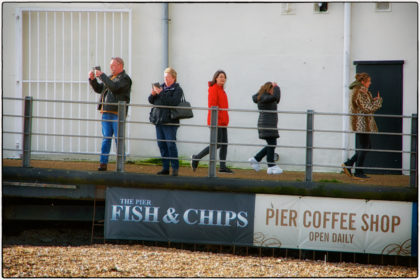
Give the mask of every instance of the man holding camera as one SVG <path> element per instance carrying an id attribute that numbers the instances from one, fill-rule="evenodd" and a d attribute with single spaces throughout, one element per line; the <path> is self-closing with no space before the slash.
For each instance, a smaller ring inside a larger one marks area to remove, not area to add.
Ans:
<path id="1" fill-rule="evenodd" d="M 126 73 L 124 69 L 124 62 L 119 56 L 111 59 L 110 65 L 111 75 L 108 76 L 101 71 L 100 67 L 96 67 L 91 71 L 89 73 L 89 82 L 95 92 L 101 95 L 99 101 L 98 109 L 102 115 L 102 131 L 103 137 L 101 151 L 99 171 L 106 171 L 108 162 L 109 154 L 111 147 L 113 134 L 115 138 L 115 142 L 117 142 L 118 132 L 118 107 L 117 103 L 120 101 L 130 102 L 130 94 L 132 82 L 130 78 Z M 98 83 L 97 78 L 101 79 L 102 83 Z"/>

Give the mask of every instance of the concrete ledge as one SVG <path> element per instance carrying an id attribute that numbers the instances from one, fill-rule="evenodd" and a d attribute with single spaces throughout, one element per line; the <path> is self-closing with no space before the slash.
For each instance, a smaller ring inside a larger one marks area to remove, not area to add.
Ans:
<path id="1" fill-rule="evenodd" d="M 292 195 L 363 199 L 376 200 L 407 201 L 418 201 L 418 193 L 416 188 L 403 187 L 365 186 L 367 185 L 314 182 L 307 183 L 303 182 L 272 181 L 260 180 L 248 180 L 229 178 L 190 177 L 182 176 L 177 177 L 123 172 L 114 172 L 110 171 L 106 172 L 35 168 L 11 167 L 3 167 L 3 180 L 22 182 L 43 183 L 77 185 L 81 188 L 85 185 L 108 186 L 115 186 L 133 188 L 152 188 L 186 190 L 231 192 Z"/>

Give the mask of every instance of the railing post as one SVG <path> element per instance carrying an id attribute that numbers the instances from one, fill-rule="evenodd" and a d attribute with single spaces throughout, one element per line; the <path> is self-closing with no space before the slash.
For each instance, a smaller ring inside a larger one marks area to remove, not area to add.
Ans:
<path id="1" fill-rule="evenodd" d="M 314 115 L 314 111 L 312 110 L 308 110 L 307 113 L 307 123 L 306 144 L 306 161 L 305 178 L 305 182 L 312 182 L 313 157 L 313 137 Z"/>
<path id="2" fill-rule="evenodd" d="M 217 133 L 218 111 L 218 107 L 216 106 L 212 106 L 211 109 L 211 114 L 210 131 L 210 135 L 209 156 L 209 162 L 208 177 L 216 177 L 216 164 L 217 142 Z"/>
<path id="3" fill-rule="evenodd" d="M 417 141 L 418 127 L 417 123 L 418 119 L 418 115 L 416 114 L 412 114 L 411 123 L 411 143 L 410 164 L 410 187 L 416 187 L 418 183 L 417 180 L 418 175 L 417 156 L 418 152 Z"/>
<path id="4" fill-rule="evenodd" d="M 117 168 L 116 172 L 124 172 L 125 156 L 125 120 L 127 107 L 126 106 L 126 102 L 124 101 L 119 101 L 118 104 L 118 125 L 117 146 L 117 165 L 116 163 Z"/>
<path id="5" fill-rule="evenodd" d="M 33 97 L 29 96 L 27 96 L 26 98 L 25 96 L 24 113 L 24 125 L 23 144 L 22 148 L 23 150 L 22 167 L 30 167 L 31 149 L 32 126 Z"/>

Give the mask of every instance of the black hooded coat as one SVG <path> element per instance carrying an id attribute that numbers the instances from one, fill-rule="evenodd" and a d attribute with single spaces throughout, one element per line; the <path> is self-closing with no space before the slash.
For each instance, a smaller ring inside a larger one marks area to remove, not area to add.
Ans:
<path id="1" fill-rule="evenodd" d="M 279 134 L 277 128 L 278 121 L 277 106 L 280 101 L 281 96 L 281 92 L 279 86 L 275 86 L 273 91 L 273 95 L 266 92 L 261 95 L 258 101 L 258 93 L 252 96 L 254 103 L 257 103 L 259 110 L 270 111 L 275 111 L 273 112 L 260 112 L 258 120 L 258 131 L 260 139 L 275 138 L 279 138 Z"/>

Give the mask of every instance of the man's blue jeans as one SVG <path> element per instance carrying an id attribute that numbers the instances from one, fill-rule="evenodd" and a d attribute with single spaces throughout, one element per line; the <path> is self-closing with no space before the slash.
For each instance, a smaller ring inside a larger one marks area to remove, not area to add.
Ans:
<path id="1" fill-rule="evenodd" d="M 178 152 L 177 149 L 176 142 L 172 142 L 160 141 L 158 140 L 176 140 L 176 135 L 178 126 L 165 125 L 156 125 L 156 133 L 158 142 L 158 146 L 162 157 L 163 166 L 163 170 L 169 170 L 171 164 L 173 170 L 178 170 L 179 168 Z M 171 159 L 165 159 L 167 158 L 173 158 Z"/>
<path id="2" fill-rule="evenodd" d="M 117 143 L 118 131 L 118 115 L 110 113 L 103 113 L 102 116 L 102 133 L 104 137 L 102 141 L 102 146 L 101 150 L 100 163 L 103 164 L 107 164 L 108 162 L 110 150 L 111 150 L 112 138 L 113 134 L 115 137 L 115 143 Z M 105 137 L 109 137 L 110 138 L 105 138 Z M 112 120 L 113 122 L 110 121 Z"/>

